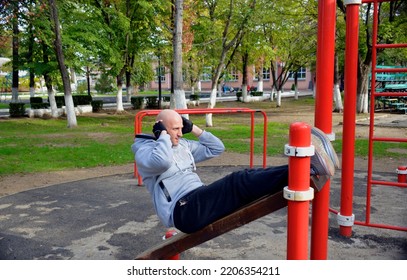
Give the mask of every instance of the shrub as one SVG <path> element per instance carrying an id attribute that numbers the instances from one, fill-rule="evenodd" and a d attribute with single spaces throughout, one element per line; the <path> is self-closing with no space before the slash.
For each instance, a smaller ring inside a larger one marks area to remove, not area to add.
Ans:
<path id="1" fill-rule="evenodd" d="M 158 107 L 158 97 L 154 96 L 149 96 L 151 97 L 146 97 L 147 102 L 146 103 L 146 107 L 152 109 L 157 109 Z"/>
<path id="2" fill-rule="evenodd" d="M 91 102 L 92 108 L 92 112 L 98 112 L 102 110 L 103 108 L 103 100 L 92 100 Z"/>
<path id="3" fill-rule="evenodd" d="M 56 101 L 57 108 L 62 108 L 63 105 L 64 107 L 64 102 L 62 101 Z"/>
<path id="4" fill-rule="evenodd" d="M 243 92 L 240 91 L 236 92 L 237 100 L 237 101 L 241 101 L 242 93 Z"/>
<path id="5" fill-rule="evenodd" d="M 200 99 L 198 94 L 191 94 L 190 97 L 191 102 L 192 101 L 196 101 Z"/>
<path id="6" fill-rule="evenodd" d="M 105 94 L 106 93 L 113 92 L 115 88 L 114 83 L 115 85 L 115 81 L 114 78 L 106 73 L 102 73 L 101 77 L 96 81 L 95 86 L 95 90 L 99 93 Z"/>
<path id="7" fill-rule="evenodd" d="M 144 101 L 144 97 L 138 96 L 134 96 L 132 97 L 131 98 L 131 103 L 133 107 L 133 109 L 141 109 Z"/>
<path id="8" fill-rule="evenodd" d="M 43 103 L 43 101 L 42 97 L 30 97 L 30 103 Z"/>
<path id="9" fill-rule="evenodd" d="M 89 95 L 74 95 L 72 96 L 73 100 L 74 106 L 83 105 L 90 105 L 92 100 L 92 97 Z"/>
<path id="10" fill-rule="evenodd" d="M 252 94 L 250 95 L 255 96 L 263 96 L 263 92 L 261 91 L 254 91 L 250 93 Z"/>
<path id="11" fill-rule="evenodd" d="M 65 106 L 65 97 L 62 95 L 63 96 L 59 95 L 57 96 L 55 96 L 55 100 L 58 108 L 62 108 L 60 107 Z"/>
<path id="12" fill-rule="evenodd" d="M 9 106 L 9 111 L 10 117 L 23 117 L 25 114 L 25 104 L 23 103 L 10 103 Z"/>
<path id="13" fill-rule="evenodd" d="M 171 100 L 170 96 L 163 96 L 163 98 L 162 98 L 164 102 L 170 102 L 170 98 Z"/>
<path id="14" fill-rule="evenodd" d="M 87 83 L 83 82 L 79 83 L 78 83 L 76 91 L 79 94 L 83 94 L 81 95 L 87 94 L 87 92 L 88 88 Z"/>
<path id="15" fill-rule="evenodd" d="M 49 103 L 31 103 L 30 106 L 31 104 L 31 109 L 45 109 L 49 107 Z"/>
<path id="16" fill-rule="evenodd" d="M 88 95 L 72 95 L 73 102 L 75 107 L 79 105 L 91 105 L 92 100 L 92 96 Z M 63 95 L 59 95 L 54 97 L 57 104 L 57 107 L 60 108 L 63 106 L 65 106 L 65 96 Z"/>

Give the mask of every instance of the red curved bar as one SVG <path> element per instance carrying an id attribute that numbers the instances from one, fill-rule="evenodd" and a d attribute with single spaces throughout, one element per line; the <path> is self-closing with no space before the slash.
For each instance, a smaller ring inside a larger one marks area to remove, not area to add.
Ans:
<path id="1" fill-rule="evenodd" d="M 175 109 L 180 114 L 231 114 L 246 113 L 251 115 L 251 126 L 250 149 L 250 167 L 253 167 L 254 163 L 254 113 L 261 113 L 263 117 L 263 167 L 266 167 L 267 162 L 267 125 L 268 119 L 266 113 L 262 111 L 246 108 L 215 108 L 199 109 L 193 108 L 195 109 Z M 135 115 L 134 128 L 134 135 L 142 132 L 142 121 L 144 117 L 149 116 L 154 116 L 159 114 L 162 110 L 157 109 L 155 110 L 144 110 L 140 111 Z M 141 186 L 142 184 L 142 177 L 138 174 L 136 162 L 134 162 L 134 175 L 138 180 L 138 185 Z"/>

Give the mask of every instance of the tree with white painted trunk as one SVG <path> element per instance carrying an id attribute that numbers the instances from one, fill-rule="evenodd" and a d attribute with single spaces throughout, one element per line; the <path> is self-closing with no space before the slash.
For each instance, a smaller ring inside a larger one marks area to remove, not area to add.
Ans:
<path id="1" fill-rule="evenodd" d="M 176 0 L 175 3 L 174 19 L 173 42 L 173 83 L 174 87 L 173 100 L 172 108 L 179 109 L 183 109 L 187 108 L 185 96 L 185 92 L 183 87 L 182 66 L 182 38 L 183 16 L 183 0 Z"/>
<path id="2" fill-rule="evenodd" d="M 215 107 L 219 81 L 222 74 L 225 69 L 225 63 L 227 55 L 231 61 L 235 53 L 234 51 L 239 45 L 245 33 L 249 21 L 254 16 L 254 12 L 256 5 L 256 0 L 246 1 L 238 1 L 230 0 L 228 1 L 204 1 L 203 5 L 207 12 L 208 17 L 212 26 L 212 30 L 217 30 L 220 32 L 213 35 L 217 38 L 209 38 L 214 40 L 213 41 L 212 47 L 218 51 L 214 53 L 214 64 L 211 79 L 212 83 L 208 108 L 211 109 Z M 206 114 L 206 126 L 211 127 L 213 126 L 212 114 Z"/>
<path id="3" fill-rule="evenodd" d="M 69 128 L 76 127 L 77 123 L 72 96 L 71 86 L 68 71 L 65 65 L 65 61 L 62 46 L 62 42 L 58 12 L 55 0 L 49 0 L 51 18 L 54 32 L 55 34 L 55 40 L 54 42 L 55 46 L 55 50 L 60 71 L 62 79 L 64 91 L 64 95 L 66 110 L 67 120 L 68 124 L 67 125 Z"/>

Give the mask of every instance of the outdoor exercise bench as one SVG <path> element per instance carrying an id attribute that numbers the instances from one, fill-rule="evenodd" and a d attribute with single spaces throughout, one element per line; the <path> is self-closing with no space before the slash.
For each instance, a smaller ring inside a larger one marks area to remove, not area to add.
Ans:
<path id="1" fill-rule="evenodd" d="M 281 191 L 272 195 L 268 195 L 255 201 L 223 218 L 220 219 L 200 230 L 191 234 L 179 233 L 167 239 L 160 244 L 145 251 L 136 257 L 137 260 L 162 259 L 168 259 L 191 248 L 244 225 L 287 206 L 287 199 L 283 197 L 283 192 Z"/>

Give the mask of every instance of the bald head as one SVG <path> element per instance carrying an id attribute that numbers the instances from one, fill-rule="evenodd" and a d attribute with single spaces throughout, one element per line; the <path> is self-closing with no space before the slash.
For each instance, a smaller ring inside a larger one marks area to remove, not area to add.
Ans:
<path id="1" fill-rule="evenodd" d="M 166 126 L 166 123 L 177 120 L 182 120 L 181 116 L 175 111 L 170 109 L 164 109 L 166 110 L 162 110 L 158 115 L 157 114 L 156 121 L 162 121 Z"/>
<path id="2" fill-rule="evenodd" d="M 160 112 L 157 116 L 156 121 L 161 121 L 165 127 L 168 134 L 170 135 L 171 141 L 173 145 L 174 146 L 178 145 L 179 141 L 183 134 L 182 133 L 183 121 L 181 117 L 176 111 L 169 109 L 165 109 Z"/>

